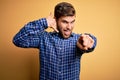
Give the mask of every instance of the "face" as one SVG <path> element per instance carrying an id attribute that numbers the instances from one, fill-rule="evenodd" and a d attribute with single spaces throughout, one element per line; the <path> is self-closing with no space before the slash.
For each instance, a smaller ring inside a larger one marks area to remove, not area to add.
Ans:
<path id="1" fill-rule="evenodd" d="M 56 19 L 57 25 L 57 29 L 58 29 L 60 34 L 61 34 L 63 38 L 69 38 L 71 35 L 74 25 L 75 20 L 75 16 L 62 16 L 64 17 L 60 17 L 57 21 Z"/>

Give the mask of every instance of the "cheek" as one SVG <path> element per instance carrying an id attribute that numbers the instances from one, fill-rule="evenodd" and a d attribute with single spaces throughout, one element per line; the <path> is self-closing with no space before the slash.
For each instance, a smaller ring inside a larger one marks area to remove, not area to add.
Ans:
<path id="1" fill-rule="evenodd" d="M 63 30 L 66 26 L 65 24 L 59 23 L 58 25 L 57 23 L 57 27 L 59 30 Z"/>
<path id="2" fill-rule="evenodd" d="M 61 33 L 63 30 L 63 28 L 59 26 L 57 26 L 57 28 Z"/>
<path id="3" fill-rule="evenodd" d="M 72 31 L 74 27 L 75 26 L 72 26 Z"/>

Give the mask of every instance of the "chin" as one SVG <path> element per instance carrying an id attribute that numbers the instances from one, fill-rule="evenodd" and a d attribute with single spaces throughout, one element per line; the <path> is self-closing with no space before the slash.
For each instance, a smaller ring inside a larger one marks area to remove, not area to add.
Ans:
<path id="1" fill-rule="evenodd" d="M 70 36 L 71 35 L 67 36 L 63 36 L 64 39 L 68 39 Z"/>
<path id="2" fill-rule="evenodd" d="M 68 39 L 71 35 L 72 34 L 66 35 L 61 32 L 60 31 L 61 36 L 65 39 Z"/>

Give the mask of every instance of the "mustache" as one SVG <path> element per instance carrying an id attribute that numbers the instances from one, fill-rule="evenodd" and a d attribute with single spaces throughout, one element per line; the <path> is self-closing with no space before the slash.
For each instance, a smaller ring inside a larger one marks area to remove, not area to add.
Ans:
<path id="1" fill-rule="evenodd" d="M 71 31 L 71 29 L 67 28 L 68 29 L 64 29 L 64 31 Z"/>
<path id="2" fill-rule="evenodd" d="M 73 30 L 69 28 L 61 29 L 58 25 L 57 30 L 61 32 L 62 31 L 71 31 Z"/>

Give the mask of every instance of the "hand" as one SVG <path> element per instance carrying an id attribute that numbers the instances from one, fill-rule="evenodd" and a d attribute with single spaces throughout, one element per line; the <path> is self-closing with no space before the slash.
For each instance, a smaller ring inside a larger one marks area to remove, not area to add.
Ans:
<path id="1" fill-rule="evenodd" d="M 54 31 L 59 32 L 57 29 L 56 22 L 56 21 L 53 15 L 52 14 L 51 12 L 50 15 L 46 18 L 48 25 L 50 28 L 54 29 Z"/>
<path id="2" fill-rule="evenodd" d="M 93 47 L 94 41 L 88 34 L 82 34 L 78 40 L 77 42 L 77 46 L 81 49 L 84 50 L 88 50 L 88 49 Z"/>

